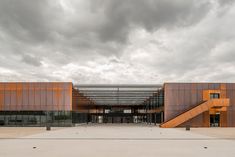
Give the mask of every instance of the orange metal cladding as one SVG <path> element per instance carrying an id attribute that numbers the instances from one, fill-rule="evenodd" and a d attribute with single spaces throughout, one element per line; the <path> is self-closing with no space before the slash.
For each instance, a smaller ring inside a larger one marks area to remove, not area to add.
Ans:
<path id="1" fill-rule="evenodd" d="M 209 97 L 208 93 L 210 92 L 208 91 L 215 92 L 220 92 L 220 97 L 222 98 L 226 98 L 230 99 L 230 105 L 231 106 L 227 107 L 227 111 L 220 111 L 221 123 L 220 127 L 221 126 L 235 127 L 235 83 L 165 83 L 164 86 L 164 120 L 167 121 L 173 118 L 187 110 L 201 103 L 206 99 L 205 96 Z M 210 116 L 209 111 L 206 111 L 180 125 L 178 126 L 184 126 L 189 125 L 193 127 L 209 127 L 210 125 Z"/>
<path id="2" fill-rule="evenodd" d="M 159 107 L 155 109 L 150 109 L 145 112 L 147 113 L 159 113 L 163 111 L 164 111 L 164 107 Z"/>
<path id="3" fill-rule="evenodd" d="M 4 97 L 4 84 L 2 83 L 0 83 L 0 111 L 3 110 L 4 100 L 5 102 Z"/>
<path id="4" fill-rule="evenodd" d="M 52 82 L 48 83 L 44 82 L 40 83 L 32 82 L 27 83 L 25 82 L 12 82 L 10 83 L 0 83 L 0 111 L 65 111 L 71 111 L 72 109 L 72 83 L 68 82 L 57 82 L 59 83 Z"/>
<path id="5" fill-rule="evenodd" d="M 89 99 L 81 93 L 76 89 L 73 89 L 73 95 L 72 97 L 73 101 L 72 99 L 73 104 L 72 102 L 73 106 L 72 104 L 73 111 L 84 112 L 89 112 L 87 111 L 88 107 L 90 110 L 93 104 L 94 106 L 94 103 Z"/>
<path id="6" fill-rule="evenodd" d="M 170 128 L 175 127 L 183 123 L 200 114 L 204 112 L 209 110 L 214 107 L 228 107 L 229 105 L 229 99 L 210 99 L 212 100 L 208 100 L 193 108 L 181 114 L 180 114 L 174 118 L 161 124 L 161 127 L 166 128 Z"/>
<path id="7" fill-rule="evenodd" d="M 210 98 L 210 94 L 212 93 L 216 93 L 220 94 L 222 92 L 219 90 L 203 90 L 203 101 L 209 100 Z M 222 98 L 226 98 L 226 96 L 224 97 L 220 97 Z"/>

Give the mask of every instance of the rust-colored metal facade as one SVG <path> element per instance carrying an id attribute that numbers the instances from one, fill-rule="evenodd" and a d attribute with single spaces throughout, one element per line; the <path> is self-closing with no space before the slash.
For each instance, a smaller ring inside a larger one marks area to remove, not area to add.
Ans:
<path id="1" fill-rule="evenodd" d="M 0 83 L 0 111 L 72 111 L 72 83 L 56 82 L 57 83 L 52 82 L 48 83 L 38 83 L 34 82 L 26 83 L 15 83 L 11 82 L 13 83 Z"/>
<path id="2" fill-rule="evenodd" d="M 72 83 L 66 82 L 51 82 L 47 83 L 29 82 L 30 83 L 22 82 L 11 82 L 7 83 L 0 83 L 0 126 L 43 126 L 47 125 L 56 126 L 72 126 Z"/>
<path id="3" fill-rule="evenodd" d="M 118 90 L 114 92 L 106 91 L 108 86 L 104 86 L 104 89 L 100 90 L 94 89 L 90 90 L 80 90 L 70 82 L 40 82 L 10 82 L 4 83 L 3 81 L 0 85 L 0 125 L 9 125 L 26 124 L 42 126 L 46 125 L 48 122 L 60 126 L 71 125 L 72 123 L 97 122 L 97 117 L 105 117 L 107 111 L 120 111 L 117 109 L 131 109 L 132 115 L 141 117 L 141 122 L 146 122 L 151 124 L 158 121 L 159 118 L 161 123 L 163 118 L 162 106 L 164 105 L 164 121 L 167 121 L 208 99 L 211 92 L 220 94 L 221 98 L 229 98 L 229 105 L 225 110 L 220 110 L 220 126 L 225 127 L 235 127 L 235 83 L 165 83 L 163 87 L 156 90 L 140 90 L 128 91 L 126 88 L 124 91 Z M 215 109 L 204 112 L 182 124 L 178 126 L 184 126 L 189 125 L 193 127 L 210 127 L 210 115 L 218 109 Z M 150 96 L 141 104 L 134 104 L 128 105 L 124 104 L 118 105 L 107 104 L 107 100 L 114 102 L 116 101 L 126 103 L 132 102 L 131 100 L 137 96 L 142 97 L 146 95 Z M 94 93 L 89 98 L 86 92 Z M 116 114 L 123 115 L 119 113 L 109 113 L 108 116 Z M 100 100 L 97 102 L 105 104 L 99 104 L 94 100 Z"/>
<path id="4" fill-rule="evenodd" d="M 235 125 L 235 83 L 165 83 L 164 86 L 164 121 L 167 121 L 173 118 L 179 114 L 193 107 L 194 106 L 203 102 L 203 91 L 210 90 L 217 90 L 221 91 L 221 96 L 224 98 L 229 98 L 230 102 L 230 104 L 227 110 L 228 111 L 220 112 L 220 126 L 223 127 L 234 127 Z M 210 116 L 209 111 L 207 111 L 203 113 L 180 125 L 180 126 L 184 126 L 189 125 L 195 127 L 209 127 L 210 125 Z"/>

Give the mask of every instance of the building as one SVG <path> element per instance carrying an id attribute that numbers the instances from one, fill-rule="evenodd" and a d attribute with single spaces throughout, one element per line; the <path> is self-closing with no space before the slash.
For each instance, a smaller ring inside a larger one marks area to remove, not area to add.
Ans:
<path id="1" fill-rule="evenodd" d="M 184 127 L 188 125 L 195 127 L 235 127 L 235 83 L 166 83 L 163 85 L 74 85 L 70 82 L 9 82 L 2 82 L 0 85 L 0 126 L 44 126 L 48 125 L 55 126 L 73 126 L 78 123 L 137 123 L 160 124 L 160 127 Z"/>
<path id="2" fill-rule="evenodd" d="M 53 82 L 49 83 L 0 83 L 0 125 L 13 126 L 44 126 L 48 123 L 57 126 L 64 126 L 71 125 L 72 121 L 71 120 L 72 114 L 71 116 L 72 106 L 72 83 L 56 83 Z"/>

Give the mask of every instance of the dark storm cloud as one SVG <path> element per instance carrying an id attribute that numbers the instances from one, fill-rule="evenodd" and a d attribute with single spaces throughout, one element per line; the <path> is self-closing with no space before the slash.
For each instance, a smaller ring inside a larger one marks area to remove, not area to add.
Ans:
<path id="1" fill-rule="evenodd" d="M 133 28 L 140 27 L 144 28 L 149 31 L 155 31 L 161 28 L 171 28 L 185 26 L 190 25 L 196 23 L 205 16 L 209 9 L 210 5 L 207 1 L 202 3 L 194 0 L 191 1 L 187 0 L 179 0 L 175 1 L 169 0 L 118 0 L 114 1 L 104 0 L 99 2 L 98 9 L 101 5 L 106 16 L 106 19 L 102 26 L 99 30 L 99 34 L 100 38 L 104 41 L 114 41 L 125 42 L 127 37 L 129 33 Z"/>
<path id="2" fill-rule="evenodd" d="M 164 0 L 118 0 L 108 1 L 110 0 L 95 1 L 90 1 L 92 10 L 97 10 L 93 13 L 101 14 L 102 18 L 101 18 L 95 19 L 94 23 L 99 23 L 99 19 L 103 19 L 102 23 L 92 26 L 89 20 L 81 22 L 75 16 L 72 22 L 65 21 L 62 8 L 56 2 L 43 0 L 30 1 L 26 0 L 10 0 L 6 1 L 2 0 L 0 3 L 0 13 L 1 27 L 10 34 L 18 38 L 23 39 L 28 41 L 35 40 L 39 42 L 59 37 L 71 39 L 77 43 L 76 45 L 80 47 L 91 47 L 92 43 L 89 42 L 92 34 L 94 34 L 93 39 L 96 35 L 103 41 L 112 41 L 125 42 L 128 35 L 131 30 L 136 27 L 143 27 L 149 31 L 153 31 L 163 27 L 169 28 L 188 25 L 198 22 L 207 12 L 209 8 L 209 3 L 197 3 L 197 1 L 179 0 L 178 1 Z M 76 16 L 80 17 L 78 11 Z M 88 14 L 88 20 L 90 15 Z"/>
<path id="3" fill-rule="evenodd" d="M 54 12 L 51 10 L 57 11 L 55 7 L 49 5 L 48 1 L 44 0 L 29 1 L 27 0 L 1 0 L 0 3 L 0 19 L 1 23 L 0 27 L 9 34 L 13 36 L 19 40 L 24 40 L 27 42 L 35 41 L 37 42 L 46 40 L 48 39 L 51 32 L 50 24 L 52 20 L 53 14 Z"/>

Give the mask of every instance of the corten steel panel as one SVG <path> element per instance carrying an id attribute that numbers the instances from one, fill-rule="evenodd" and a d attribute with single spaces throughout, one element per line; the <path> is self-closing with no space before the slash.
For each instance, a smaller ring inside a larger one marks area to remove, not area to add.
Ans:
<path id="1" fill-rule="evenodd" d="M 29 101 L 28 110 L 34 111 L 32 110 L 34 110 L 35 102 L 35 96 L 34 87 L 34 83 L 30 83 L 32 84 L 29 84 Z"/>
<path id="2" fill-rule="evenodd" d="M 66 82 L 67 83 L 62 82 L 54 83 L 56 82 L 43 83 L 29 82 L 31 83 L 22 82 L 24 83 L 18 82 L 16 83 L 0 83 L 0 111 L 64 111 L 62 110 L 71 111 L 72 109 L 72 83 Z"/>
<path id="3" fill-rule="evenodd" d="M 16 107 L 17 105 L 16 109 L 19 110 L 20 110 L 23 105 L 23 89 L 22 91 L 23 86 L 22 83 L 18 83 L 17 82 L 16 87 L 17 85 L 16 90 L 17 99 L 16 102 L 17 100 Z"/>
<path id="4" fill-rule="evenodd" d="M 227 126 L 235 126 L 235 83 L 227 83 L 229 84 L 223 83 L 165 83 L 164 86 L 164 93 L 165 97 L 164 102 L 164 120 L 166 121 L 172 118 L 178 114 L 181 113 L 186 109 L 196 105 L 202 102 L 203 100 L 203 90 L 221 90 L 221 94 L 222 98 L 225 94 L 227 96 L 226 97 L 230 99 L 230 105 L 228 108 L 227 115 L 221 115 L 223 116 L 222 120 L 225 121 L 227 116 Z M 204 113 L 200 115 L 181 125 L 182 126 L 186 126 L 184 125 L 189 124 L 192 126 L 201 127 L 203 126 L 208 127 L 209 125 L 209 112 L 204 112 Z"/>
<path id="5" fill-rule="evenodd" d="M 0 111 L 3 110 L 4 100 L 4 84 L 2 83 L 0 83 Z"/>
<path id="6" fill-rule="evenodd" d="M 93 109 L 92 108 L 93 103 L 94 104 L 90 99 L 85 96 L 76 89 L 73 89 L 72 94 L 73 94 L 72 99 L 72 110 L 75 111 L 83 113 L 86 112 L 86 113 L 90 111 L 89 110 Z"/>
<path id="7" fill-rule="evenodd" d="M 14 110 L 12 109 L 17 108 L 16 103 L 17 105 L 16 98 L 17 100 L 16 93 L 16 83 L 11 83 L 9 84 L 10 88 L 10 110 Z"/>
<path id="8" fill-rule="evenodd" d="M 220 126 L 223 127 L 227 127 L 227 112 L 220 112 Z"/>
<path id="9" fill-rule="evenodd" d="M 230 84 L 226 84 L 226 93 L 227 97 L 231 98 L 230 99 L 230 102 L 231 104 L 229 108 L 228 107 L 227 116 L 227 126 L 235 126 L 235 89 L 234 91 L 235 87 L 235 84 L 234 84 L 228 83 Z"/>
<path id="10" fill-rule="evenodd" d="M 10 109 L 11 101 L 11 94 L 10 83 L 6 84 L 4 84 L 4 99 L 3 110 L 12 110 Z"/>
<path id="11" fill-rule="evenodd" d="M 220 99 L 211 99 L 204 102 L 182 113 L 181 113 L 177 116 L 168 121 L 164 122 L 165 123 L 161 124 L 161 127 L 174 127 L 178 126 L 183 123 L 195 117 L 200 114 L 205 113 L 203 112 L 207 111 L 213 107 L 228 107 L 229 105 L 229 99 L 225 99 L 224 98 Z M 198 124 L 193 124 L 196 125 Z M 222 120 L 221 122 L 223 122 Z"/>
<path id="12" fill-rule="evenodd" d="M 164 91 L 165 91 L 165 122 L 166 121 L 171 118 L 184 111 L 191 106 L 193 106 L 198 103 L 197 91 L 196 86 L 195 84 L 186 84 L 178 83 L 175 83 L 171 84 L 165 84 L 165 88 L 166 87 Z M 197 121 L 201 119 L 200 117 L 195 117 L 197 118 L 194 118 L 190 121 Z M 203 89 L 201 88 L 203 87 L 199 86 L 199 90 Z M 168 97 L 168 95 L 170 95 L 173 97 Z M 167 99 L 168 102 L 166 102 Z M 199 97 L 200 99 L 200 94 Z M 192 95 L 193 93 L 193 97 Z M 190 123 L 189 121 L 188 123 Z"/>
<path id="13" fill-rule="evenodd" d="M 23 93 L 22 97 L 23 95 L 22 101 L 23 99 L 22 108 L 20 108 L 20 105 L 18 109 L 21 110 L 28 110 L 29 102 L 29 84 L 27 83 L 22 83 L 22 92 L 23 90 L 22 94 Z"/>
<path id="14" fill-rule="evenodd" d="M 41 110 L 41 84 L 39 83 L 37 84 L 35 84 L 34 87 L 34 95 L 35 93 L 34 98 L 34 110 Z"/>
<path id="15" fill-rule="evenodd" d="M 52 91 L 53 89 L 52 101 L 53 99 L 52 103 L 53 101 L 52 108 L 53 106 L 53 110 L 58 110 L 59 106 L 58 102 L 59 104 L 59 100 L 58 100 L 60 96 L 59 94 L 60 94 L 59 88 L 57 84 L 58 83 L 55 83 L 52 88 L 53 88 Z"/>
<path id="16" fill-rule="evenodd" d="M 47 89 L 45 90 L 47 90 L 47 94 L 46 99 L 47 100 L 46 103 L 46 108 L 49 110 L 53 110 L 53 84 L 49 83 L 51 84 L 48 83 L 47 85 Z"/>
<path id="17" fill-rule="evenodd" d="M 39 88 L 40 92 L 40 109 L 42 110 L 46 108 L 47 106 L 47 84 L 43 83 L 40 84 L 40 90 Z"/>

